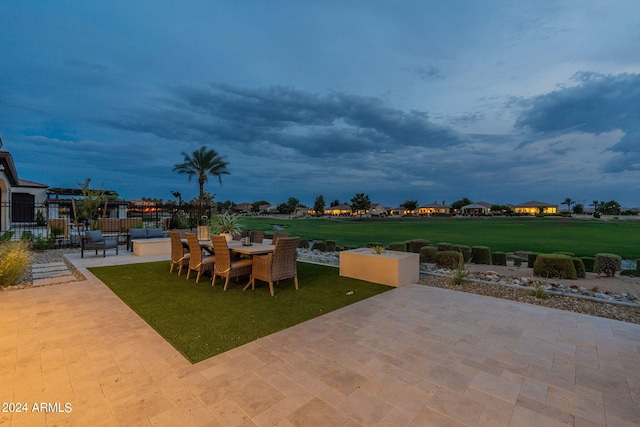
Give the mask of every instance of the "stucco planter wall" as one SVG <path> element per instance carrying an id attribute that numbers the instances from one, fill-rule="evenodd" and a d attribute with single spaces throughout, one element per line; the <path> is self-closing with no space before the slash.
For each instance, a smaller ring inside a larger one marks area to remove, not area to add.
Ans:
<path id="1" fill-rule="evenodd" d="M 357 249 L 340 252 L 340 275 L 343 276 L 396 287 L 402 285 L 413 283 L 417 283 L 419 276 L 419 254 L 394 251 L 385 251 L 381 254 L 374 254 L 370 248 L 360 248 Z"/>

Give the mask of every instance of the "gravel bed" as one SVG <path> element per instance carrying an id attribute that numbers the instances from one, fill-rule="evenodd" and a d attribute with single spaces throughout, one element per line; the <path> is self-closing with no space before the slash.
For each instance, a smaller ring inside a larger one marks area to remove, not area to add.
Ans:
<path id="1" fill-rule="evenodd" d="M 495 284 L 480 283 L 468 281 L 460 285 L 454 285 L 451 278 L 422 274 L 419 281 L 420 284 L 486 296 L 505 299 L 552 308 L 628 322 L 640 324 L 640 307 L 633 307 L 610 304 L 606 302 L 590 301 L 567 296 L 549 295 L 544 298 L 537 298 L 529 291 Z"/>
<path id="2" fill-rule="evenodd" d="M 18 290 L 33 287 L 33 274 L 32 265 L 43 264 L 58 262 L 64 262 L 75 277 L 77 281 L 85 280 L 85 277 L 79 272 L 75 266 L 64 257 L 65 254 L 79 252 L 79 248 L 68 248 L 66 249 L 55 249 L 32 252 L 32 260 L 31 264 L 20 277 L 15 285 L 0 287 L 0 290 Z"/>

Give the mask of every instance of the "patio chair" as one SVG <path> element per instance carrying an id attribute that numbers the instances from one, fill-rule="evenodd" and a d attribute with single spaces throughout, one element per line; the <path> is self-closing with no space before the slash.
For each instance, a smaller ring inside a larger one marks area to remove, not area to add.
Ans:
<path id="1" fill-rule="evenodd" d="M 295 289 L 298 290 L 297 266 L 296 264 L 297 254 L 297 249 L 299 242 L 299 237 L 279 237 L 276 242 L 274 252 L 264 256 L 255 256 L 253 259 L 253 269 L 251 281 L 252 289 L 255 289 L 255 281 L 258 280 L 268 282 L 270 290 L 271 296 L 274 296 L 274 290 L 273 283 L 282 280 L 290 278 L 294 278 Z"/>
<path id="2" fill-rule="evenodd" d="M 81 240 L 81 258 L 83 258 L 84 250 L 95 250 L 95 254 L 98 255 L 98 250 L 103 250 L 103 257 L 106 257 L 106 251 L 110 249 L 116 249 L 116 256 L 118 253 L 118 247 L 117 236 L 115 240 L 107 240 L 102 234 L 101 230 L 94 230 L 85 232 L 85 236 Z"/>
<path id="3" fill-rule="evenodd" d="M 186 278 L 188 281 L 191 271 L 197 271 L 196 282 L 197 284 L 202 273 L 207 271 L 212 272 L 216 261 L 215 256 L 205 256 L 195 233 L 186 233 L 187 243 L 188 241 L 190 255 L 187 274 Z"/>
<path id="4" fill-rule="evenodd" d="M 278 239 L 282 237 L 289 237 L 290 235 L 290 233 L 282 232 L 275 232 L 273 237 L 272 240 L 272 244 L 275 245 Z"/>
<path id="5" fill-rule="evenodd" d="M 172 273 L 174 266 L 178 266 L 178 275 L 181 275 L 181 272 L 184 266 L 189 266 L 190 251 L 184 246 L 179 234 L 176 230 L 169 233 L 171 242 L 171 250 L 170 269 L 170 273 Z"/>
<path id="6" fill-rule="evenodd" d="M 215 286 L 215 281 L 218 276 L 226 278 L 225 284 L 223 290 L 227 289 L 230 278 L 236 278 L 245 275 L 250 275 L 252 271 L 252 259 L 247 259 L 243 258 L 237 259 L 232 259 L 225 236 L 213 236 L 212 234 L 211 239 L 216 259 L 216 263 L 214 267 L 212 281 L 212 286 Z"/>
<path id="7" fill-rule="evenodd" d="M 265 235 L 265 231 L 253 231 L 251 234 L 251 241 L 257 243 L 262 243 Z"/>

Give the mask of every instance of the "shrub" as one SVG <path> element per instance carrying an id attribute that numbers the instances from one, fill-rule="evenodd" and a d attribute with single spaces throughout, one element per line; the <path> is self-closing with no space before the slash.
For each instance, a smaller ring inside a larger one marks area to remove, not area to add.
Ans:
<path id="1" fill-rule="evenodd" d="M 322 252 L 326 252 L 327 248 L 326 242 L 322 240 L 314 240 L 313 243 L 312 249 L 315 250 L 321 251 Z"/>
<path id="2" fill-rule="evenodd" d="M 472 249 L 471 259 L 474 264 L 482 264 L 491 265 L 491 251 L 489 247 L 485 246 L 474 246 L 470 249 Z"/>
<path id="3" fill-rule="evenodd" d="M 438 252 L 437 248 L 432 246 L 424 246 L 420 248 L 420 262 L 427 263 L 434 263 L 436 255 Z"/>
<path id="4" fill-rule="evenodd" d="M 308 249 L 309 247 L 309 243 L 308 239 L 300 239 L 299 242 L 298 247 L 301 248 Z"/>
<path id="5" fill-rule="evenodd" d="M 368 248 L 372 248 L 378 246 L 384 246 L 384 244 L 379 242 L 370 242 L 365 245 Z"/>
<path id="6" fill-rule="evenodd" d="M 636 276 L 640 277 L 640 259 L 636 259 Z"/>
<path id="7" fill-rule="evenodd" d="M 580 258 L 574 257 L 572 258 L 574 266 L 576 270 L 577 276 L 579 278 L 585 278 L 586 276 L 586 271 L 585 266 L 583 262 Z"/>
<path id="8" fill-rule="evenodd" d="M 435 257 L 435 262 L 438 267 L 445 268 L 454 269 L 458 268 L 461 263 L 464 263 L 463 255 L 457 251 L 438 251 Z"/>
<path id="9" fill-rule="evenodd" d="M 465 262 L 469 262 L 471 259 L 471 248 L 470 246 L 462 245 L 453 245 L 453 250 L 460 252 L 463 256 L 463 258 Z"/>
<path id="10" fill-rule="evenodd" d="M 449 243 L 438 243 L 438 247 L 437 245 L 438 251 L 449 251 L 453 250 L 453 244 Z"/>
<path id="11" fill-rule="evenodd" d="M 564 279 L 577 279 L 577 273 L 572 258 L 567 255 L 557 254 L 539 254 L 534 264 L 533 271 L 534 276 L 549 278 L 549 277 Z"/>
<path id="12" fill-rule="evenodd" d="M 622 260 L 620 256 L 614 254 L 600 253 L 601 254 L 596 254 L 595 259 L 594 272 L 597 274 L 604 273 L 606 276 L 611 277 L 615 276 L 615 273 L 621 270 L 621 262 Z"/>
<path id="13" fill-rule="evenodd" d="M 9 242 L 0 244 L 0 258 L 3 262 L 0 262 L 0 286 L 7 286 L 14 285 L 29 265 L 31 258 L 31 254 L 29 251 L 27 242 L 23 241 L 19 241 L 17 242 Z"/>
<path id="14" fill-rule="evenodd" d="M 527 267 L 529 268 L 533 268 L 538 255 L 540 254 L 537 252 L 529 252 L 527 256 L 527 263 L 528 261 Z"/>
<path id="15" fill-rule="evenodd" d="M 465 265 L 462 259 L 459 263 L 458 265 L 454 271 L 451 280 L 452 278 L 452 285 L 458 286 L 463 284 L 467 281 L 467 277 L 469 272 L 464 268 L 466 266 Z"/>
<path id="16" fill-rule="evenodd" d="M 430 242 L 429 240 L 421 239 L 414 239 L 406 242 L 407 244 L 408 252 L 416 253 L 420 253 L 420 249 L 425 246 L 430 246 Z"/>
<path id="17" fill-rule="evenodd" d="M 407 244 L 404 242 L 391 242 L 388 247 L 390 251 L 391 250 L 394 251 L 407 252 Z"/>
<path id="18" fill-rule="evenodd" d="M 558 251 L 560 252 L 555 252 L 553 253 L 567 255 L 573 258 L 574 256 L 575 258 L 575 254 L 570 252 L 566 252 Z"/>
<path id="19" fill-rule="evenodd" d="M 43 236 L 38 235 L 34 237 L 32 244 L 32 248 L 35 250 L 45 250 L 53 248 L 54 243 L 56 238 L 52 236 L 48 238 Z"/>
<path id="20" fill-rule="evenodd" d="M 326 251 L 331 252 L 337 251 L 336 250 L 336 241 L 330 240 L 326 240 Z"/>
<path id="21" fill-rule="evenodd" d="M 595 257 L 580 257 L 584 264 L 586 273 L 587 272 L 594 272 L 595 261 Z"/>
<path id="22" fill-rule="evenodd" d="M 492 263 L 493 265 L 497 265 L 506 266 L 506 261 L 507 261 L 506 257 L 506 253 L 504 252 L 497 251 L 492 253 Z"/>

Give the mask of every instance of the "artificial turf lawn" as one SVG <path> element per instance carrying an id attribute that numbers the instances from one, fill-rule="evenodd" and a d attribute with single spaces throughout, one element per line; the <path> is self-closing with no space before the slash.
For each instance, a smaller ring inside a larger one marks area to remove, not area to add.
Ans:
<path id="1" fill-rule="evenodd" d="M 227 291 L 223 291 L 224 281 L 219 278 L 213 288 L 209 276 L 201 277 L 200 283 L 195 283 L 195 274 L 186 282 L 184 271 L 181 277 L 169 272 L 169 261 L 90 268 L 91 272 L 110 288 L 114 293 L 190 361 L 195 363 L 257 339 L 391 289 L 390 287 L 338 276 L 338 268 L 298 262 L 299 291 L 295 290 L 293 279 L 284 280 L 275 286 L 275 297 L 270 296 L 268 285 L 259 281 L 254 290 L 241 291 L 247 280 L 244 276 L 237 284 L 232 278 Z"/>

